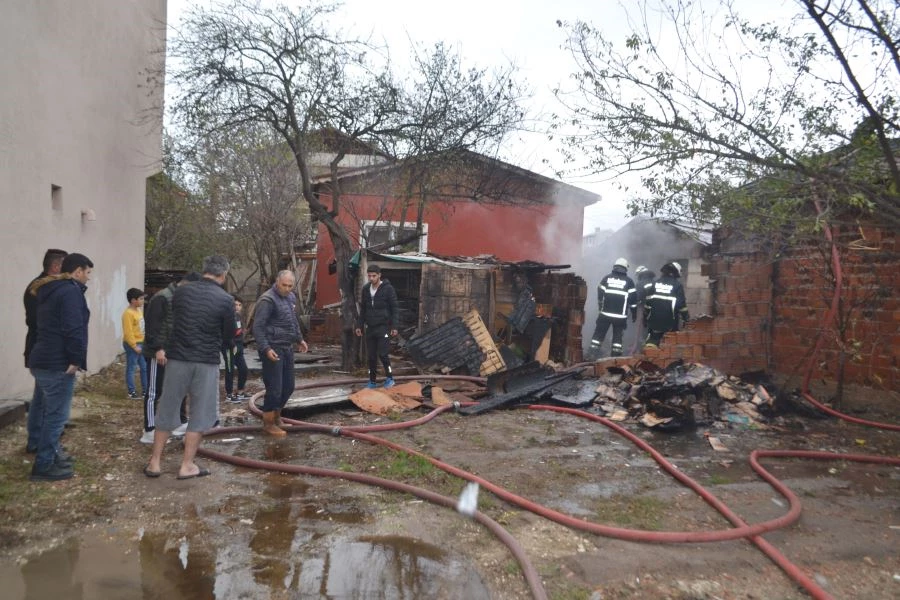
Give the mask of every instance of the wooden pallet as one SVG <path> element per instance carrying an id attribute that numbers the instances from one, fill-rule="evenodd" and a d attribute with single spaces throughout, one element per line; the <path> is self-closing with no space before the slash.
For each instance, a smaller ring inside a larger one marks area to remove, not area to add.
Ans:
<path id="1" fill-rule="evenodd" d="M 506 369 L 506 365 L 478 311 L 473 309 L 463 316 L 463 322 L 472 334 L 477 344 L 484 354 L 485 357 L 480 367 L 480 375 L 485 376 Z"/>

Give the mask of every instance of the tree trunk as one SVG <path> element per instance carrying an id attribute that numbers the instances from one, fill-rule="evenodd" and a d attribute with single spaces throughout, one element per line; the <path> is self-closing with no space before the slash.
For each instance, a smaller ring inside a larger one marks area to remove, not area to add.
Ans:
<path id="1" fill-rule="evenodd" d="M 355 336 L 354 331 L 358 315 L 356 299 L 355 278 L 349 268 L 349 260 L 351 256 L 351 242 L 344 228 L 327 212 L 319 215 L 321 221 L 328 231 L 334 248 L 337 270 L 338 285 L 341 296 L 342 337 L 342 360 L 341 369 L 347 371 L 352 371 L 356 365 L 353 350 Z"/>

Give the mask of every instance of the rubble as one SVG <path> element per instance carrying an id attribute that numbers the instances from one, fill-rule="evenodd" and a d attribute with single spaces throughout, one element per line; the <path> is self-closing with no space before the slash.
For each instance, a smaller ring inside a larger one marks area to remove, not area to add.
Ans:
<path id="1" fill-rule="evenodd" d="M 664 430 L 675 430 L 688 427 L 730 423 L 764 426 L 765 421 L 776 414 L 774 396 L 762 384 L 744 382 L 740 378 L 727 375 L 703 364 L 675 362 L 663 369 L 645 360 L 630 367 L 620 365 L 608 367 L 605 375 L 600 376 L 596 388 L 595 404 L 605 415 L 621 417 L 621 410 L 627 411 L 629 418 L 648 427 Z"/>

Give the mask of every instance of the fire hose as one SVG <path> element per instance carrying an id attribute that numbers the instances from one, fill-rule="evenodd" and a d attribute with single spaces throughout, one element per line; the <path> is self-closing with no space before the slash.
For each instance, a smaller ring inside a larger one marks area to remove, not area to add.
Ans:
<path id="1" fill-rule="evenodd" d="M 507 502 L 571 528 L 613 538 L 639 542 L 670 543 L 712 542 L 748 538 L 787 574 L 808 591 L 812 597 L 823 600 L 831 597 L 776 549 L 762 538 L 761 534 L 791 525 L 800 517 L 801 504 L 796 495 L 761 466 L 758 459 L 787 457 L 853 461 L 900 466 L 900 459 L 887 457 L 837 454 L 821 452 L 756 450 L 750 456 L 752 469 L 789 501 L 790 509 L 781 517 L 750 526 L 698 483 L 680 471 L 647 443 L 610 420 L 576 409 L 533 405 L 528 408 L 570 414 L 600 423 L 626 438 L 646 452 L 669 474 L 699 495 L 733 524 L 734 528 L 704 532 L 667 532 L 632 530 L 596 524 L 563 514 L 520 497 L 487 480 L 414 450 L 367 433 L 407 428 L 425 423 L 453 407 L 448 405 L 434 410 L 420 418 L 405 422 L 359 427 L 337 427 L 286 419 L 286 430 L 331 434 L 376 444 L 419 457 L 448 473 L 478 484 Z M 292 473 L 341 478 L 409 493 L 443 506 L 453 506 L 454 500 L 409 485 L 360 474 L 241 458 L 200 448 L 199 453 L 210 458 L 238 465 Z M 490 529 L 511 551 L 522 567 L 524 575 L 535 599 L 546 597 L 539 578 L 522 550 L 510 535 L 486 517 L 475 519 Z M 302 384 L 298 389 L 310 389 L 327 386 L 363 383 L 364 378 Z M 214 429 L 209 434 L 259 431 L 258 425 Z M 258 416 L 260 412 L 255 403 L 258 393 L 249 402 L 250 411 Z M 482 382 L 480 377 L 450 376 L 445 378 Z M 416 377 L 396 377 L 400 379 L 420 379 Z"/>

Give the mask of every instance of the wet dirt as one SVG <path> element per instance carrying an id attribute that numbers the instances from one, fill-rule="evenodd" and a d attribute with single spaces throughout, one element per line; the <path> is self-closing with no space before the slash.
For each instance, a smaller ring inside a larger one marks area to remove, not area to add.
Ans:
<path id="1" fill-rule="evenodd" d="M 400 493 L 339 479 L 256 470 L 197 459 L 214 473 L 202 479 L 176 481 L 180 443 L 168 444 L 160 479 L 148 479 L 141 473 L 150 449 L 138 443 L 141 409 L 131 400 L 80 393 L 65 444 L 78 458 L 74 480 L 52 484 L 29 484 L 23 423 L 0 431 L 5 477 L 18 495 L 5 498 L 0 514 L 0 577 L 4 598 L 531 598 L 522 573 L 508 549 L 477 523 L 456 512 Z M 473 416 L 445 413 L 423 425 L 377 435 L 471 472 L 536 503 L 580 519 L 632 529 L 694 531 L 729 528 L 723 517 L 663 471 L 647 454 L 601 424 L 564 414 L 515 408 Z M 526 550 L 550 598 L 800 599 L 808 596 L 747 540 L 683 544 L 634 543 L 596 535 L 546 519 L 482 490 L 478 509 L 503 525 Z M 772 459 L 763 463 L 802 498 L 801 520 L 764 537 L 835 598 L 895 599 L 900 593 L 900 468 L 844 462 Z M 787 511 L 787 502 L 749 468 L 746 457 L 757 447 L 900 456 L 900 434 L 840 422 L 788 416 L 764 430 L 733 424 L 707 430 L 660 434 L 634 424 L 625 425 L 751 523 L 776 518 Z M 279 442 L 247 432 L 209 436 L 203 447 L 237 456 L 394 478 L 455 498 L 466 482 L 421 463 L 400 458 L 394 451 L 337 436 L 295 432 Z M 343 427 L 390 423 L 422 416 L 414 410 L 396 418 L 377 417 L 344 405 L 304 417 L 311 422 Z M 844 402 L 846 411 L 864 411 L 867 419 L 896 422 L 900 399 L 891 393 L 874 396 L 863 389 Z M 257 423 L 242 405 L 221 405 L 224 425 Z M 728 450 L 713 451 L 704 434 L 715 435 Z"/>

